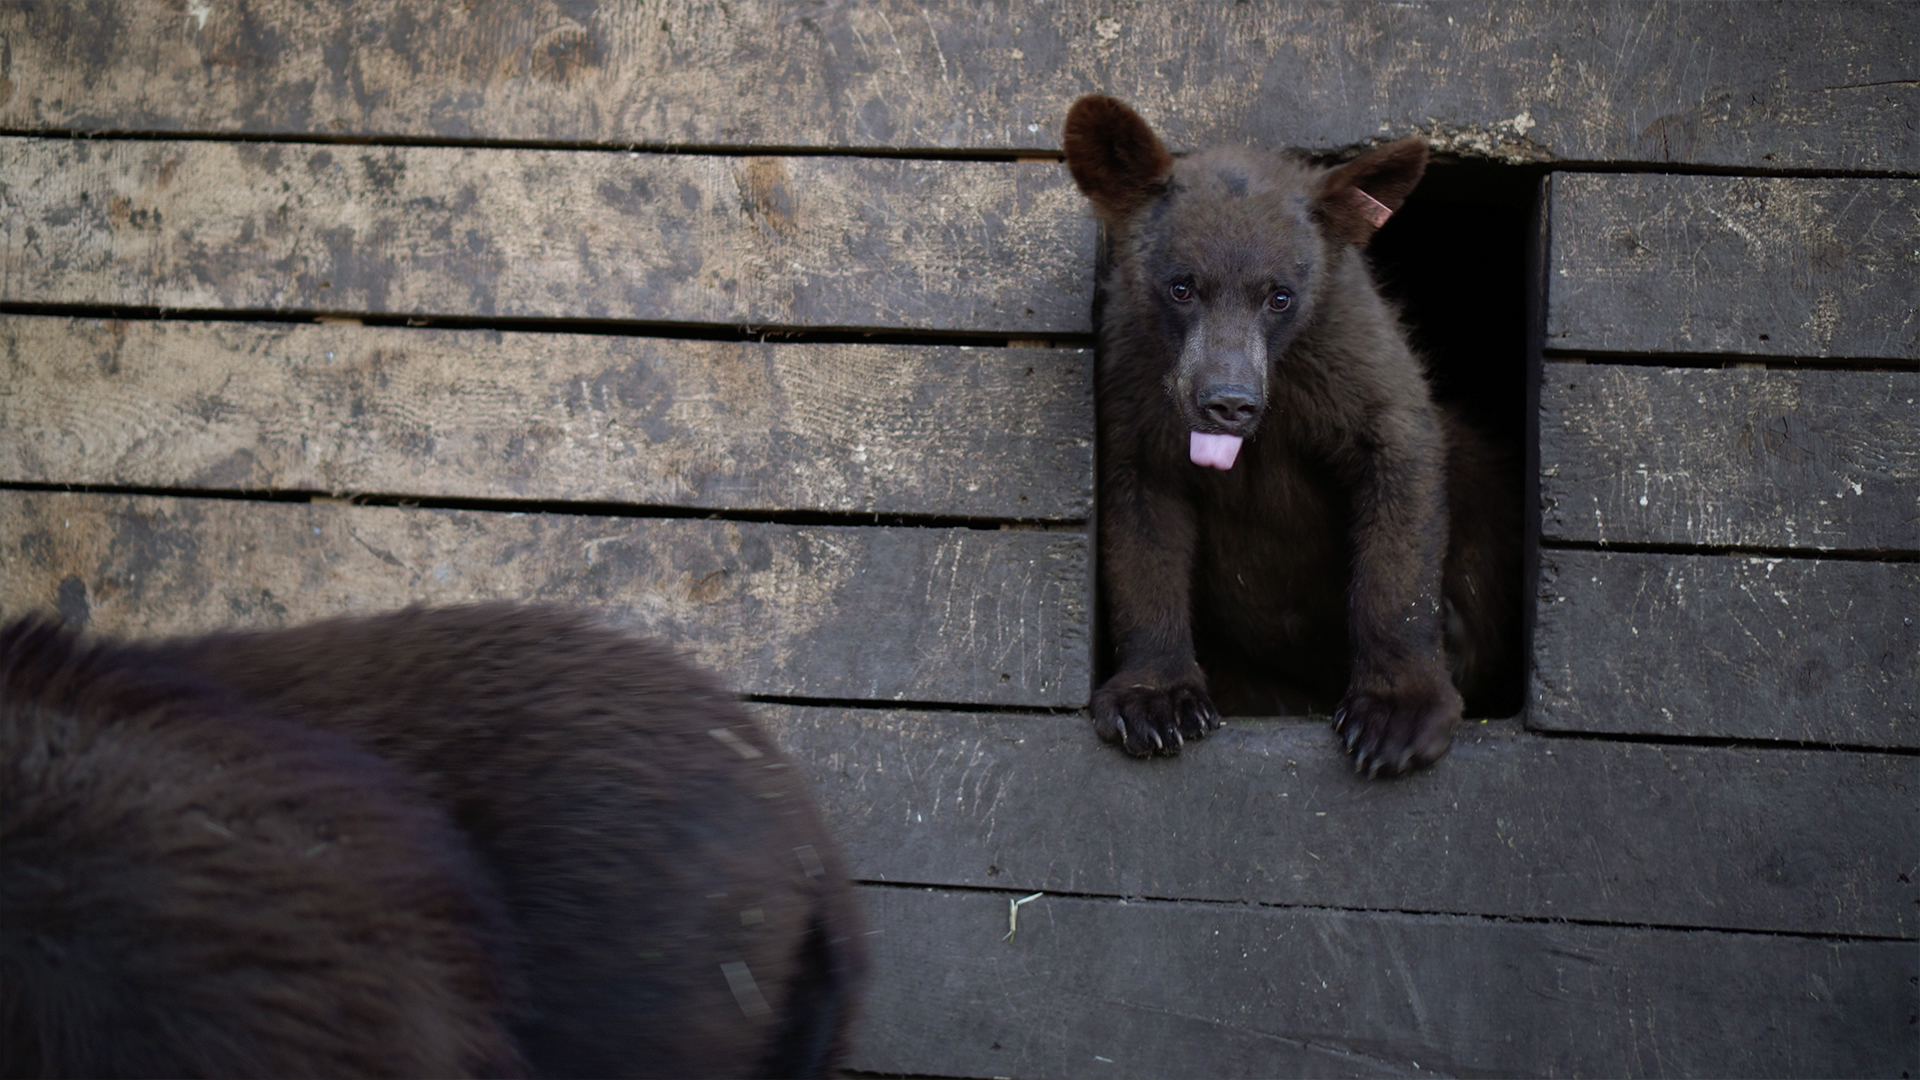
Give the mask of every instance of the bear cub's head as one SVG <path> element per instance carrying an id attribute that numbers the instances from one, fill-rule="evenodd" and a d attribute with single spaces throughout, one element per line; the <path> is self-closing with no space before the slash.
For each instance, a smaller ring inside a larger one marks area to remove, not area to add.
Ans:
<path id="1" fill-rule="evenodd" d="M 1316 167 L 1279 154 L 1240 147 L 1221 147 L 1175 158 L 1134 110 L 1113 97 L 1089 94 L 1075 102 L 1065 122 L 1064 147 L 1069 171 L 1107 229 L 1111 265 L 1106 319 L 1121 321 L 1130 346 L 1158 342 L 1150 351 L 1166 367 L 1161 378 L 1190 432 L 1190 458 L 1195 464 L 1230 470 L 1243 440 L 1256 432 L 1266 406 L 1268 383 L 1296 338 L 1311 325 L 1328 276 L 1347 248 L 1362 248 L 1401 205 L 1424 173 L 1429 150 L 1420 138 L 1399 140 L 1334 169 Z M 1125 362 L 1153 362 L 1151 357 L 1129 355 Z"/>

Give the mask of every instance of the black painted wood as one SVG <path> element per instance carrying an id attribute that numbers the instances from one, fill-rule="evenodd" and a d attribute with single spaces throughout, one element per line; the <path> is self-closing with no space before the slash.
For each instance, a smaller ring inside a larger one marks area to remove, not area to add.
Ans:
<path id="1" fill-rule="evenodd" d="M 1064 169 L 1051 162 L 970 162 L 818 157 L 726 157 L 514 149 L 0 138 L 0 172 L 8 181 L 0 212 L 0 301 L 392 315 L 625 320 L 790 326 L 982 331 L 1027 337 L 1088 330 L 1093 223 Z"/>
<path id="2" fill-rule="evenodd" d="M 1920 136 L 1907 122 L 1920 99 L 1910 59 L 1920 53 L 1920 27 L 1904 3 L 1692 2 L 1361 4 L 1330 2 L 1151 5 L 1085 0 L 1019 6 L 952 0 L 837 5 L 638 5 L 611 0 L 443 5 L 414 0 L 316 4 L 293 0 L 228 0 L 203 8 L 154 1 L 108 5 L 30 4 L 1 7 L 0 126 L 16 129 L 194 131 L 705 146 L 1056 150 L 1064 111 L 1078 94 L 1100 90 L 1130 99 L 1182 149 L 1240 138 L 1324 150 L 1421 131 L 1446 150 L 1501 159 L 1693 164 L 1765 169 L 1920 170 Z"/>
<path id="3" fill-rule="evenodd" d="M 803 526 L 730 521 L 501 513 L 208 499 L 0 491 L 0 615 L 47 609 L 115 634 L 158 635 L 239 625 L 278 626 L 326 615 L 430 603 L 509 598 L 582 605 L 683 646 L 744 692 L 789 696 L 1076 707 L 1087 702 L 1089 677 L 1085 604 L 1089 558 L 1084 534 L 1057 531 Z"/>
<path id="4" fill-rule="evenodd" d="M 1879 371 L 1671 369 L 1551 362 L 1543 369 L 1540 432 L 1543 535 L 1559 541 L 1920 552 L 1920 373 Z"/>
<path id="5" fill-rule="evenodd" d="M 1920 935 L 1913 867 L 1920 864 L 1920 835 L 1910 826 L 1920 791 L 1920 759 L 1863 753 L 1713 748 L 1542 738 L 1501 722 L 1469 726 L 1437 767 L 1388 783 L 1357 778 L 1324 721 L 1238 720 L 1171 760 L 1137 761 L 1099 742 L 1084 717 L 762 708 L 782 745 L 811 776 L 860 878 L 877 881 L 1264 904 L 1441 912 L 1487 916 L 1910 937 Z"/>
<path id="6" fill-rule="evenodd" d="M 1920 362 L 1920 321 L 1912 317 L 1920 286 L 1920 265 L 1913 260 L 1914 220 L 1920 212 L 1920 180 L 1593 174 L 1558 174 L 1553 179 L 1547 346 L 1569 352 L 1696 353 Z"/>
<path id="7" fill-rule="evenodd" d="M 1645 735 L 1787 740 L 1885 747 L 1920 748 L 1920 563 L 1902 563 L 1550 550 L 1542 551 L 1530 725 L 1543 729 Z"/>
<path id="8" fill-rule="evenodd" d="M 1912 942 L 1864 941 L 1311 909 L 1046 896 L 1020 906 L 1017 933 L 1008 942 L 1008 905 L 1024 894 L 868 887 L 859 891 L 871 926 L 877 975 L 854 1041 L 853 1068 L 888 1075 L 1083 1077 L 1160 1076 L 1898 1076 L 1914 1067 L 1914 985 L 1920 954 Z"/>
<path id="9" fill-rule="evenodd" d="M 0 315 L 0 481 L 216 490 L 281 490 L 515 500 L 561 500 L 729 510 L 866 512 L 1010 519 L 1085 520 L 1092 498 L 1091 350 L 783 344 L 345 326 L 97 320 Z"/>

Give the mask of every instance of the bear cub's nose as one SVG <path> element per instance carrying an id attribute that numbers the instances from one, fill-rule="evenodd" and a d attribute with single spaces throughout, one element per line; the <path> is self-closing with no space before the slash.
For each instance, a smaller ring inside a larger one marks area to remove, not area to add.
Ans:
<path id="1" fill-rule="evenodd" d="M 1252 388 L 1238 384 L 1221 384 L 1210 388 L 1200 404 L 1205 415 L 1227 433 L 1238 433 L 1255 422 L 1261 403 Z"/>

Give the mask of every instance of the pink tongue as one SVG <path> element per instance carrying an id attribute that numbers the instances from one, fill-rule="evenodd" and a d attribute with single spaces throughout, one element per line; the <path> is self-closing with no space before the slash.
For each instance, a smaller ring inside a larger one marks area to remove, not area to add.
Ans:
<path id="1" fill-rule="evenodd" d="M 1222 470 L 1230 470 L 1235 460 L 1243 439 L 1235 435 L 1209 434 L 1196 431 L 1190 434 L 1190 457 L 1193 463 Z"/>

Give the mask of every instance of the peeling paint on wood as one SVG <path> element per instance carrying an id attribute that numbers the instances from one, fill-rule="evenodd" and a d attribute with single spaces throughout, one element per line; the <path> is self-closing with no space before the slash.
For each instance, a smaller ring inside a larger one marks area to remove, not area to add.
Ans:
<path id="1" fill-rule="evenodd" d="M 1553 178 L 1546 346 L 1556 350 L 1673 353 L 1726 353 L 1769 356 L 1920 361 L 1920 253 L 1913 240 L 1920 231 L 1920 180 L 1558 174 Z"/>
<path id="2" fill-rule="evenodd" d="M 1920 747 L 1920 564 L 1720 556 L 1608 553 L 1550 549 L 1542 552 L 1536 627 L 1532 725 L 1551 730 L 1801 741 L 1887 747 Z"/>
<path id="3" fill-rule="evenodd" d="M 1324 721 L 1237 720 L 1170 760 L 1135 761 L 1100 744 L 1085 717 L 953 714 L 760 706 L 779 743 L 810 776 L 861 879 L 893 883 L 1323 907 L 1443 911 L 1470 915 L 1914 937 L 1920 885 L 1897 880 L 1920 862 L 1920 835 L 1907 826 L 1920 789 L 1920 760 L 1874 754 L 1712 748 L 1539 738 L 1506 723 L 1468 724 L 1439 766 L 1384 785 L 1356 776 Z"/>
<path id="4" fill-rule="evenodd" d="M 1678 370 L 1628 366 L 1547 363 L 1541 378 L 1540 444 L 1542 531 L 1550 539 L 1606 543 L 1658 543 L 1897 552 L 1920 552 L 1920 373 L 1804 370 Z"/>
<path id="5" fill-rule="evenodd" d="M 723 521 L 494 513 L 218 500 L 0 491 L 0 614 L 45 610 L 113 634 L 156 635 L 237 626 L 280 626 L 330 614 L 506 598 L 581 605 L 685 647 L 744 692 L 805 697 L 1081 706 L 1090 694 L 1086 586 L 1090 560 L 1084 535 L 1049 531 L 796 526 Z"/>
<path id="6" fill-rule="evenodd" d="M 400 315 L 642 320 L 759 326 L 878 327 L 1042 335 L 1088 331 L 1094 226 L 1063 168 L 1049 163 L 924 161 L 856 158 L 742 158 L 549 150 L 0 138 L 0 301 Z"/>
<path id="7" fill-rule="evenodd" d="M 1198 1076 L 1202 1077 L 1512 1075 L 1547 1076 L 1895 1075 L 1912 1067 L 1912 988 L 1920 958 L 1912 942 L 1827 940 L 1769 935 L 1478 919 L 1424 915 L 1049 896 L 1022 907 L 1018 939 L 1003 943 L 1008 894 L 869 887 L 859 890 L 873 931 L 875 979 L 855 1031 L 851 1069 L 882 1075 L 1069 1077 Z"/>
<path id="8" fill-rule="evenodd" d="M 0 315 L 0 481 L 226 490 L 300 490 L 418 496 L 590 501 L 737 510 L 806 510 L 1084 521 L 1091 501 L 1091 351 L 683 341 L 644 338 L 300 325 L 106 321 Z"/>
<path id="9" fill-rule="evenodd" d="M 185 131 L 745 147 L 1056 150 L 1065 109 L 1082 92 L 1105 91 L 1131 100 L 1180 150 L 1240 138 L 1323 150 L 1424 132 L 1445 150 L 1515 161 L 1559 160 L 1888 171 L 1920 169 L 1920 136 L 1908 122 L 1920 99 L 1911 58 L 1920 54 L 1920 29 L 1906 4 L 1584 3 L 1262 3 L 1175 5 L 1089 0 L 1048 3 L 709 4 L 485 1 L 451 6 L 383 0 L 318 5 L 292 0 L 226 0 L 188 8 L 151 1 L 110 5 L 30 4 L 0 9 L 0 126 L 13 129 Z"/>

